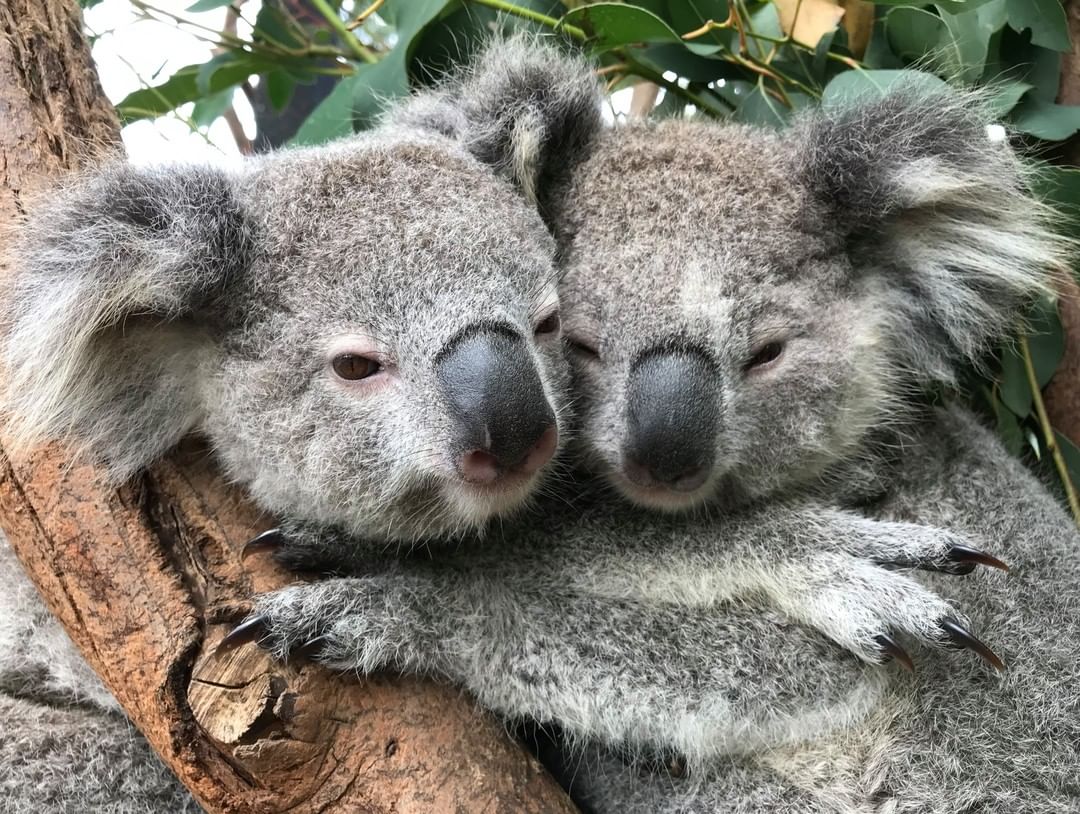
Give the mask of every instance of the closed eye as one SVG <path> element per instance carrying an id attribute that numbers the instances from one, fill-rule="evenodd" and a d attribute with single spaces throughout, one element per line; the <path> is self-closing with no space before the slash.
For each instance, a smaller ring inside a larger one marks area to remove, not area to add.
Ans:
<path id="1" fill-rule="evenodd" d="M 760 346 L 751 356 L 746 362 L 743 367 L 744 372 L 747 373 L 769 367 L 781 357 L 785 348 L 785 344 L 780 341 L 773 341 Z"/>
<path id="2" fill-rule="evenodd" d="M 567 336 L 567 342 L 572 351 L 585 358 L 593 360 L 599 360 L 599 352 L 594 341 L 576 336 Z"/>

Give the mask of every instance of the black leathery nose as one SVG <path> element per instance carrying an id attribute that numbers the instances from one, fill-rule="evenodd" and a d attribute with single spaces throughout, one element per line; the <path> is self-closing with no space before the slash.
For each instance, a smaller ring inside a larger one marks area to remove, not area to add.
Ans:
<path id="1" fill-rule="evenodd" d="M 701 353 L 691 350 L 655 352 L 642 357 L 631 370 L 628 389 L 627 412 L 628 432 L 625 455 L 646 469 L 660 483 L 671 484 L 713 467 L 720 420 L 720 399 L 716 373 L 711 362 Z"/>
<path id="2" fill-rule="evenodd" d="M 455 444 L 459 451 L 481 450 L 494 456 L 501 467 L 513 467 L 522 461 L 547 430 L 555 425 L 554 413 L 546 397 L 538 371 L 521 335 L 509 328 L 484 326 L 462 332 L 443 349 L 436 361 L 436 376 L 456 423 Z"/>

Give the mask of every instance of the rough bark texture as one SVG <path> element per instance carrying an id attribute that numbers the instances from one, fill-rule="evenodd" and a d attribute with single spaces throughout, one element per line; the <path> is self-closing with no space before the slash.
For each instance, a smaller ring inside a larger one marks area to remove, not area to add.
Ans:
<path id="1" fill-rule="evenodd" d="M 452 689 L 412 680 L 355 681 L 305 664 L 277 665 L 250 646 L 221 657 L 212 654 L 215 643 L 243 614 L 251 592 L 277 587 L 290 578 L 259 557 L 242 563 L 239 550 L 245 539 L 268 524 L 211 466 L 206 450 L 190 444 L 132 485 L 110 490 L 91 467 L 71 465 L 62 448 L 41 449 L 28 460 L 11 461 L 0 451 L 0 525 L 53 612 L 150 742 L 209 812 L 346 811 L 383 812 L 571 812 L 573 807 L 547 774 L 468 699 Z M 0 223 L 16 220 L 26 195 L 104 145 L 118 145 L 116 118 L 99 87 L 84 40 L 76 0 L 0 0 Z"/>
<path id="2" fill-rule="evenodd" d="M 1065 355 L 1045 394 L 1047 409 L 1053 426 L 1076 444 L 1080 445 L 1080 287 L 1072 283 L 1063 287 L 1060 302 L 1061 315 L 1067 341 Z M 1063 104 L 1080 104 L 1080 0 L 1066 0 L 1065 5 L 1072 47 L 1071 52 L 1063 56 L 1059 102 Z M 1068 164 L 1080 164 L 1080 138 L 1074 137 L 1066 147 L 1063 156 Z"/>

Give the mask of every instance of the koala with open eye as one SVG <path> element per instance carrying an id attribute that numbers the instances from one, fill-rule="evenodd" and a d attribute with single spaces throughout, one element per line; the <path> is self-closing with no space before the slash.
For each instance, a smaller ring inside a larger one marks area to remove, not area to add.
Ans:
<path id="1" fill-rule="evenodd" d="M 446 123 L 426 118 L 422 126 L 390 125 L 363 137 L 249 160 L 238 171 L 192 166 L 138 168 L 118 163 L 86 173 L 33 208 L 12 261 L 13 278 L 5 297 L 3 357 L 10 436 L 26 445 L 42 437 L 67 437 L 119 481 L 150 462 L 193 428 L 207 435 L 229 475 L 245 485 L 262 507 L 297 521 L 333 525 L 383 548 L 458 535 L 516 511 L 535 491 L 566 427 L 569 373 L 559 338 L 553 240 L 525 194 L 532 180 L 503 170 L 515 162 L 479 135 L 467 145 L 445 134 Z M 108 714 L 93 731 L 91 705 L 115 711 L 115 704 L 44 609 L 1 538 L 0 565 L 17 588 L 0 598 L 0 705 L 5 711 L 1 780 L 6 812 L 180 810 L 190 802 L 169 772 L 148 757 L 127 723 Z M 556 122 L 534 121 L 519 127 L 520 138 L 545 125 L 570 140 L 575 131 Z M 38 708 L 60 699 L 88 701 L 86 709 Z M 549 171 L 539 152 L 521 173 Z M 550 139 L 551 154 L 571 147 Z"/>

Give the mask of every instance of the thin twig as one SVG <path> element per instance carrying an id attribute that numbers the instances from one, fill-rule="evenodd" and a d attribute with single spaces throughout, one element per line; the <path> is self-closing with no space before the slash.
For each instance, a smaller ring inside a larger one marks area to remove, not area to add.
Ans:
<path id="1" fill-rule="evenodd" d="M 352 53 L 353 57 L 369 64 L 377 62 L 378 58 L 365 46 L 360 42 L 335 10 L 324 0 L 308 0 L 311 6 L 315 8 L 326 20 L 329 25 L 337 32 L 345 46 Z"/>
<path id="2" fill-rule="evenodd" d="M 1075 522 L 1080 526 L 1080 503 L 1066 463 L 1048 415 L 1039 385 L 1027 337 L 1020 337 L 1019 343 L 1035 409 L 1043 436 L 1065 490 L 1066 498 Z"/>

